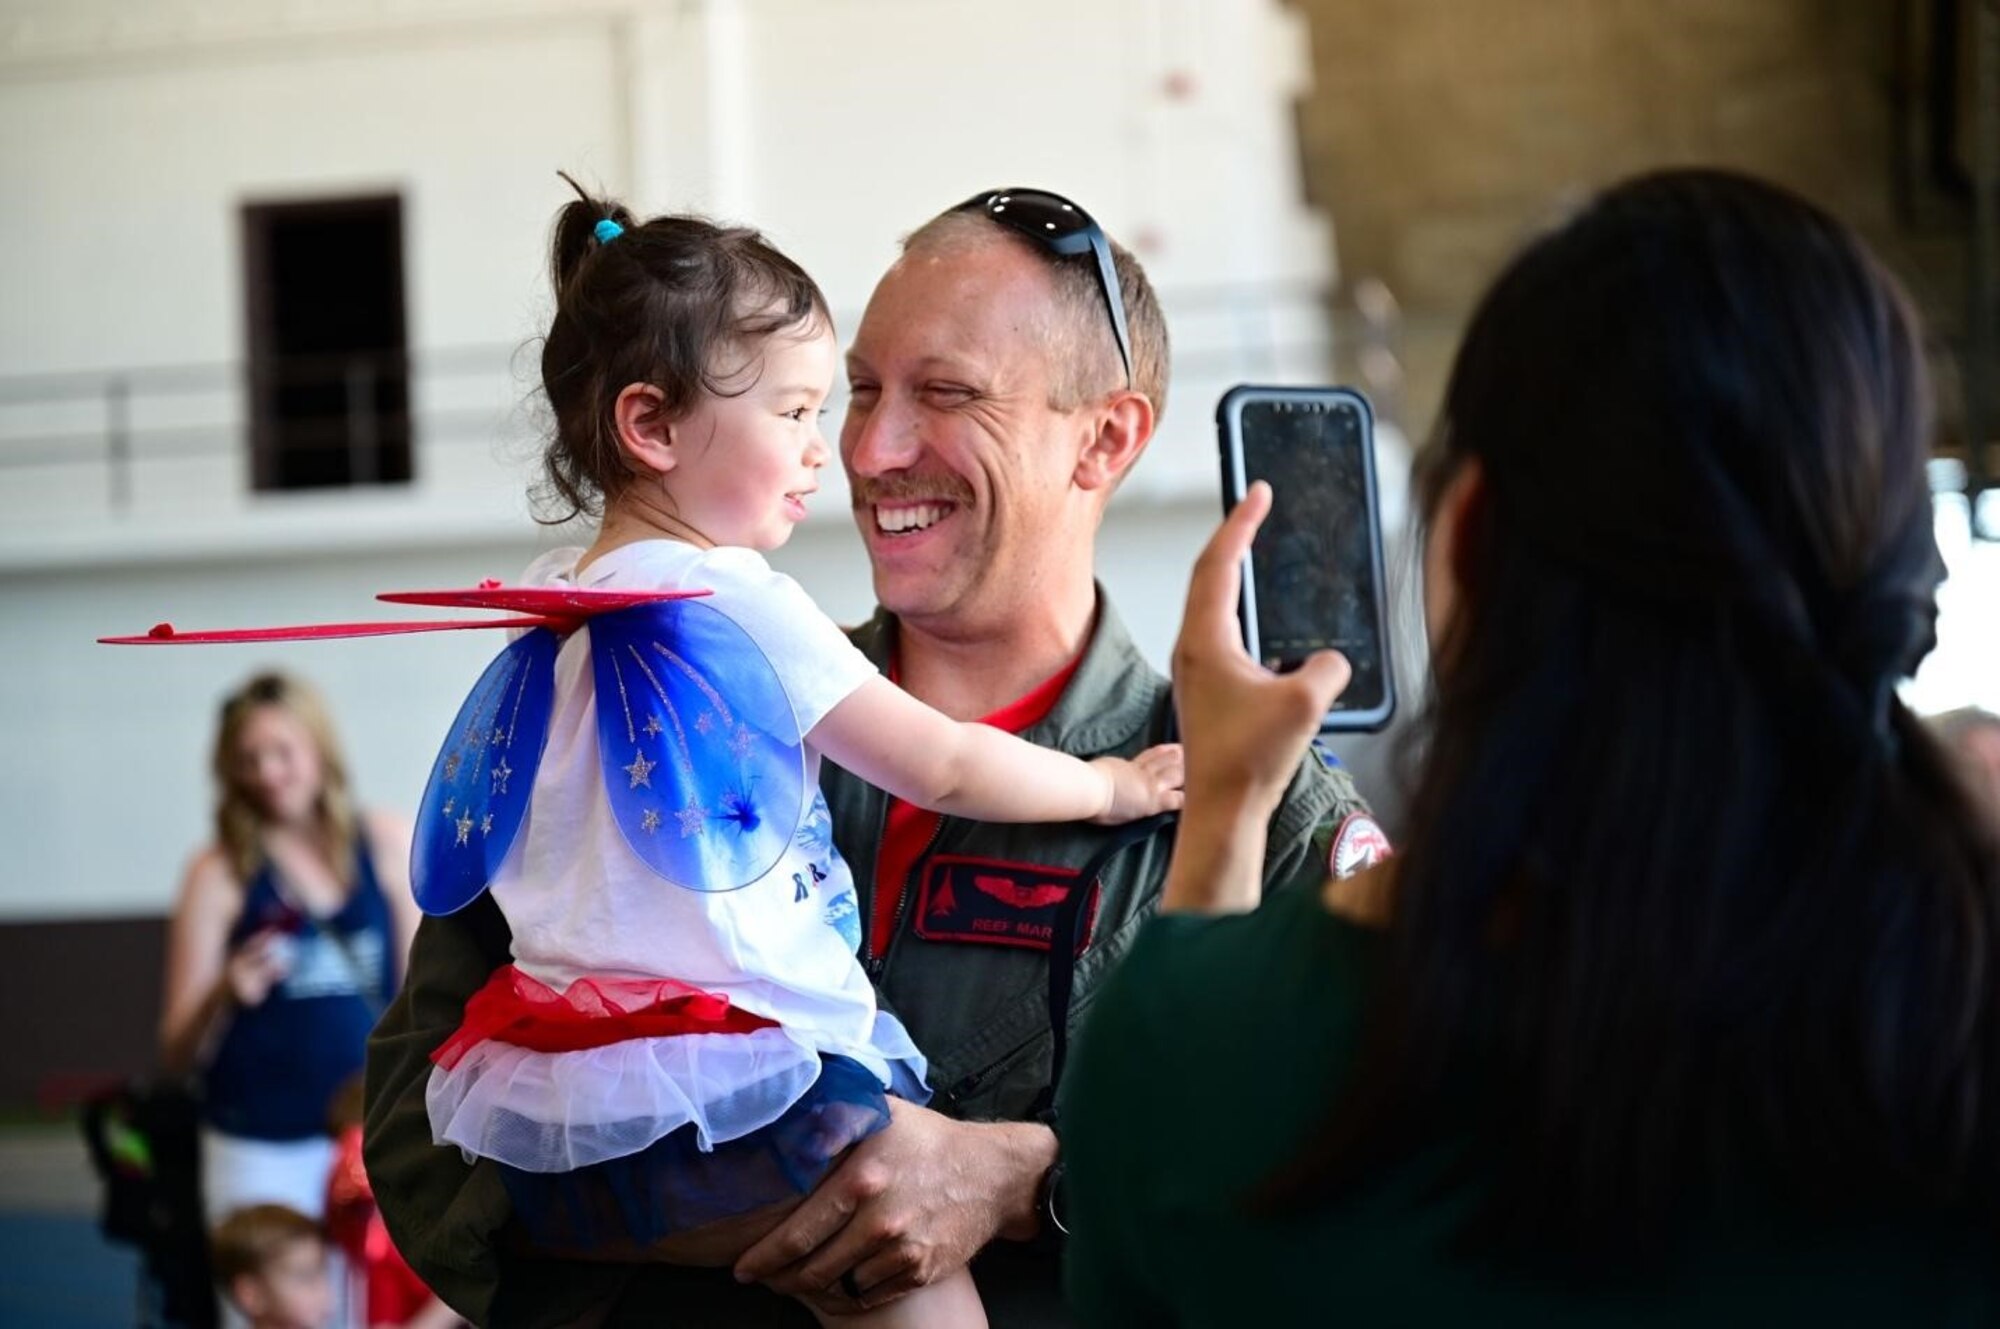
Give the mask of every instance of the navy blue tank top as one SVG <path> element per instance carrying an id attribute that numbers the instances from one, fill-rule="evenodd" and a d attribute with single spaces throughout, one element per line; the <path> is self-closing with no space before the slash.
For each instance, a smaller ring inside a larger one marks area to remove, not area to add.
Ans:
<path id="1" fill-rule="evenodd" d="M 286 1142 L 325 1134 L 329 1104 L 335 1092 L 363 1066 L 366 1040 L 395 983 L 390 915 L 364 841 L 357 843 L 357 877 L 345 905 L 331 917 L 311 921 L 280 895 L 272 865 L 266 862 L 248 886 L 243 909 L 228 938 L 231 950 L 260 929 L 275 927 L 291 935 L 296 952 L 289 972 L 258 1006 L 235 1010 L 204 1078 L 206 1116 L 212 1128 L 233 1136 Z"/>

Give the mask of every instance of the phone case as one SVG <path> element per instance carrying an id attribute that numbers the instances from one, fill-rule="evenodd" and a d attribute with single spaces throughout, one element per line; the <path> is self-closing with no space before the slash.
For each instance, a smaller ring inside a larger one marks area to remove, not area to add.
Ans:
<path id="1" fill-rule="evenodd" d="M 1343 707 L 1339 703 L 1322 718 L 1321 732 L 1372 732 L 1384 728 L 1394 716 L 1397 696 L 1388 626 L 1388 606 L 1377 479 L 1374 462 L 1372 409 L 1363 393 L 1346 387 L 1289 387 L 1243 384 L 1230 388 L 1219 400 L 1216 415 L 1225 514 L 1236 506 L 1251 483 L 1244 466 L 1241 430 L 1244 407 L 1257 402 L 1340 403 L 1358 411 L 1363 424 L 1359 467 L 1363 480 L 1368 529 L 1367 548 L 1381 682 L 1380 703 L 1364 707 Z M 1258 639 L 1258 590 L 1250 556 L 1246 555 L 1241 571 L 1242 585 L 1239 613 L 1245 643 L 1253 658 L 1264 658 Z"/>

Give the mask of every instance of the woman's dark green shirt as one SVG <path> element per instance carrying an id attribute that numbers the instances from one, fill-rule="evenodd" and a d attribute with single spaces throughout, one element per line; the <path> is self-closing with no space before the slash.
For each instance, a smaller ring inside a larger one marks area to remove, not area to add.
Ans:
<path id="1" fill-rule="evenodd" d="M 1469 1190 L 1439 1192 L 1451 1140 L 1380 1183 L 1343 1195 L 1308 1217 L 1276 1221 L 1247 1217 L 1241 1197 L 1294 1158 L 1320 1124 L 1356 1053 L 1364 989 L 1384 939 L 1327 912 L 1315 892 L 1289 891 L 1250 914 L 1223 917 L 1163 916 L 1152 921 L 1091 1009 L 1063 1095 L 1068 1296 L 1081 1322 L 1089 1326 L 1363 1324 L 2000 1324 L 2000 1250 L 1990 1234 L 1944 1222 L 1887 1222 L 1814 1230 L 1767 1215 L 1719 1224 L 1695 1237 L 1671 1272 L 1645 1284 L 1572 1286 L 1528 1280 L 1449 1257 L 1450 1236 L 1475 1197 Z"/>

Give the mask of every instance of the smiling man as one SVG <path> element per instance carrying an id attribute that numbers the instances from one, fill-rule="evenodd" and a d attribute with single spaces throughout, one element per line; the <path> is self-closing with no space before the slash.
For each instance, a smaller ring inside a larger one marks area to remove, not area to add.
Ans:
<path id="1" fill-rule="evenodd" d="M 822 783 L 862 900 L 862 957 L 883 998 L 930 1058 L 931 1105 L 895 1104 L 891 1126 L 865 1141 L 790 1216 L 727 1269 L 588 1264 L 532 1257 L 508 1246 L 506 1197 L 489 1166 L 431 1146 L 424 1101 L 429 1051 L 457 1026 L 464 1001 L 507 956 L 508 937 L 489 903 L 422 925 L 404 994 L 383 1021 L 370 1054 L 370 1166 L 389 1226 L 418 1270 L 452 1304 L 480 1324 L 811 1325 L 801 1297 L 833 1313 L 886 1302 L 969 1261 L 995 1327 L 1060 1325 L 1060 1124 L 1043 1111 L 1053 1062 L 1048 989 L 1058 921 L 1083 868 L 1117 831 L 1085 825 L 999 826 L 934 815 L 897 802 L 829 764 Z M 1078 756 L 1131 755 L 1169 734 L 1169 684 L 1140 657 L 1092 572 L 1096 533 L 1114 489 L 1143 453 L 1166 402 L 1166 326 L 1144 270 L 1069 201 L 1034 191 L 985 194 L 921 227 L 875 290 L 846 359 L 852 398 L 840 443 L 881 609 L 851 636 L 879 667 L 917 697 L 958 720 L 982 720 Z M 1317 889 L 1344 840 L 1374 831 L 1346 773 L 1308 757 L 1272 824 L 1265 887 Z M 1154 906 L 1171 844 L 1164 830 L 1118 853 L 1083 902 L 1071 1013 L 1077 1018 Z"/>

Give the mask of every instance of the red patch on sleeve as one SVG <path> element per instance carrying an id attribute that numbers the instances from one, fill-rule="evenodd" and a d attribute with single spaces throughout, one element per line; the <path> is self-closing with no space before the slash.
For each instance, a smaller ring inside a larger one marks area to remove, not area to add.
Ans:
<path id="1" fill-rule="evenodd" d="M 1364 812 L 1350 813 L 1333 836 L 1328 863 L 1330 874 L 1337 879 L 1345 878 L 1391 857 L 1394 851 L 1387 837 L 1373 817 Z"/>

